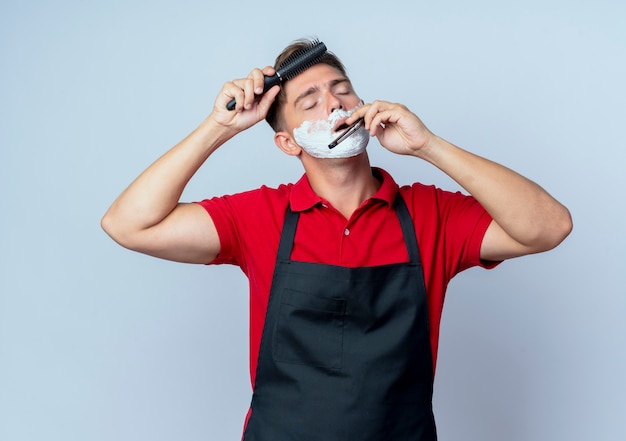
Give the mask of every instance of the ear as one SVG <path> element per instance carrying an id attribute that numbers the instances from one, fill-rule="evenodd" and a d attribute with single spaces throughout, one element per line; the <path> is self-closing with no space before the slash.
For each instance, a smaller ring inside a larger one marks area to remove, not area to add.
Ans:
<path id="1" fill-rule="evenodd" d="M 302 153 L 302 148 L 297 144 L 293 138 L 288 132 L 281 131 L 275 133 L 274 137 L 274 141 L 277 146 L 285 153 L 291 156 L 298 156 Z"/>

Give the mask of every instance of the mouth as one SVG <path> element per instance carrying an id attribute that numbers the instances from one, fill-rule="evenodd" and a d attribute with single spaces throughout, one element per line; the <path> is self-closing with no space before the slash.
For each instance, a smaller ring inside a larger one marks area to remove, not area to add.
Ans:
<path id="1" fill-rule="evenodd" d="M 338 121 L 333 130 L 335 132 L 333 133 L 338 133 L 347 129 L 350 127 L 346 122 L 347 118 L 343 118 Z"/>
<path id="2" fill-rule="evenodd" d="M 348 128 L 327 146 L 331 149 L 337 146 L 341 142 L 352 135 L 363 125 L 364 119 L 360 117 L 355 123 L 350 126 L 347 126 L 344 121 L 343 126 L 344 124 Z"/>

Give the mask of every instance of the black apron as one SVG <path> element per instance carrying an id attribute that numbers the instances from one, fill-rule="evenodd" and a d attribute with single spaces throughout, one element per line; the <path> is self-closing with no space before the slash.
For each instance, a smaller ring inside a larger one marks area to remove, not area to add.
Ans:
<path id="1" fill-rule="evenodd" d="M 351 268 L 290 260 L 299 215 L 288 208 L 281 237 L 261 342 L 250 416 L 243 437 L 247 441 L 433 441 L 437 438 L 432 408 L 433 368 L 425 286 L 414 226 L 404 201 L 398 193 L 394 205 L 401 225 L 409 256 L 409 262 L 372 267 Z"/>

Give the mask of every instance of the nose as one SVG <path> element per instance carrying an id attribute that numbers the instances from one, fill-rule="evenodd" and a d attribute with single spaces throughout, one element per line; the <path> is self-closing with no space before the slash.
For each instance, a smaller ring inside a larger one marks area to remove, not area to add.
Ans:
<path id="1" fill-rule="evenodd" d="M 329 114 L 333 112 L 334 110 L 343 109 L 343 105 L 341 101 L 337 96 L 330 92 L 328 92 L 328 102 L 327 100 L 329 110 Z"/>

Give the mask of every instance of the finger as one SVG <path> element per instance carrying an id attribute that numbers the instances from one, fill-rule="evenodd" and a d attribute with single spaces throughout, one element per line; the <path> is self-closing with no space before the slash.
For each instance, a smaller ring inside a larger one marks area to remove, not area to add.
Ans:
<path id="1" fill-rule="evenodd" d="M 365 112 L 364 116 L 365 128 L 370 131 L 370 136 L 375 136 L 380 123 L 380 119 L 376 119 L 382 110 L 383 111 L 386 103 L 376 100 L 369 105 Z"/>
<path id="2" fill-rule="evenodd" d="M 231 99 L 235 99 L 235 106 L 234 110 L 240 112 L 243 108 L 244 97 L 244 93 L 242 88 L 240 84 L 237 84 L 237 82 L 242 80 L 233 80 L 233 81 L 226 83 L 223 88 L 222 93 L 223 97 L 222 101 L 224 101 L 223 105 L 225 106 Z"/>
<path id="3" fill-rule="evenodd" d="M 234 80 L 232 83 L 234 86 L 231 90 L 236 101 L 235 111 L 240 112 L 251 108 L 254 102 L 256 96 L 254 92 L 254 81 L 252 71 L 251 74 L 246 78 Z"/>
<path id="4" fill-rule="evenodd" d="M 264 72 L 260 69 L 257 68 L 250 72 L 249 77 L 252 81 L 252 84 L 255 95 L 260 95 L 263 93 L 264 83 Z"/>
<path id="5" fill-rule="evenodd" d="M 251 108 L 253 104 L 256 97 L 255 92 L 255 82 L 253 78 L 248 78 L 243 82 L 244 99 L 243 106 L 246 110 Z"/>
<path id="6" fill-rule="evenodd" d="M 364 116 L 371 105 L 372 104 L 365 104 L 358 106 L 351 115 L 347 118 L 345 122 L 347 125 L 351 125 Z"/>
<path id="7" fill-rule="evenodd" d="M 384 131 L 387 125 L 396 123 L 399 119 L 397 112 L 397 108 L 389 103 L 381 103 L 376 107 L 376 112 L 369 115 L 371 118 L 369 124 L 369 128 L 371 136 L 378 136 L 381 130 Z"/>
<path id="8" fill-rule="evenodd" d="M 399 112 L 397 108 L 392 108 L 379 113 L 373 118 L 372 125 L 374 129 L 373 137 L 381 130 L 383 131 L 390 126 L 396 126 L 401 129 L 397 124 L 401 120 L 402 116 Z"/>
<path id="9" fill-rule="evenodd" d="M 275 69 L 271 66 L 266 66 L 262 71 L 264 75 L 268 76 L 272 76 L 276 73 Z"/>

